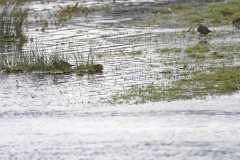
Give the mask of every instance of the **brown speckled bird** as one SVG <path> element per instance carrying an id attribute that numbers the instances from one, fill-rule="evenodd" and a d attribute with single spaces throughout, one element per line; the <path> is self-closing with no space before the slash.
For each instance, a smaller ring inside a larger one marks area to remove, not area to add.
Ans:
<path id="1" fill-rule="evenodd" d="M 98 73 L 102 73 L 103 67 L 103 65 L 101 64 L 96 64 L 93 66 L 96 72 Z"/>
<path id="2" fill-rule="evenodd" d="M 240 23 L 240 17 L 236 18 L 232 21 L 233 24 Z"/>
<path id="3" fill-rule="evenodd" d="M 235 18 L 232 22 L 235 27 L 239 29 L 240 29 L 240 17 L 236 18 Z"/>
<path id="4" fill-rule="evenodd" d="M 222 16 L 226 17 L 227 16 L 233 15 L 233 13 L 228 11 L 220 11 L 222 15 Z"/>
<path id="5" fill-rule="evenodd" d="M 59 63 L 61 66 L 66 67 L 72 67 L 73 65 L 63 60 L 60 60 Z"/>
<path id="6" fill-rule="evenodd" d="M 199 28 L 198 26 L 197 32 L 199 33 L 199 39 L 201 39 L 201 38 L 206 36 L 207 34 L 211 32 L 207 27 L 202 25 L 203 24 L 198 24 Z"/>

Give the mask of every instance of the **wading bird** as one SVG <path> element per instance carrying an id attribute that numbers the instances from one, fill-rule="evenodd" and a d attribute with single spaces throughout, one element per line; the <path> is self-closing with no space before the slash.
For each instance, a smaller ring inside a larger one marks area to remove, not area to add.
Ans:
<path id="1" fill-rule="evenodd" d="M 233 13 L 232 12 L 224 11 L 220 11 L 222 15 L 222 16 L 226 17 L 227 16 L 233 15 Z"/>
<path id="2" fill-rule="evenodd" d="M 101 64 L 97 64 L 93 65 L 93 66 L 95 70 L 95 72 L 100 73 L 102 73 L 103 67 L 103 65 Z"/>
<path id="3" fill-rule="evenodd" d="M 240 29 L 240 17 L 236 18 L 235 18 L 232 22 L 235 27 L 239 29 Z"/>
<path id="4" fill-rule="evenodd" d="M 23 87 L 19 85 L 18 80 L 16 80 L 16 88 Z"/>
<path id="5" fill-rule="evenodd" d="M 64 67 L 72 67 L 73 65 L 63 60 L 60 60 L 59 62 L 59 66 L 60 65 Z"/>
<path id="6" fill-rule="evenodd" d="M 201 39 L 201 38 L 206 36 L 207 34 L 211 32 L 207 27 L 202 25 L 202 24 L 199 23 L 198 26 L 197 31 L 199 34 L 199 39 Z"/>

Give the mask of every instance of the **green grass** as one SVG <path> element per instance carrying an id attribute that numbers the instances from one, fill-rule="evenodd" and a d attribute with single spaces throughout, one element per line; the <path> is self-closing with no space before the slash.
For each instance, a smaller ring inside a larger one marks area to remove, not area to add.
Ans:
<path id="1" fill-rule="evenodd" d="M 1 7 L 0 14 L 0 41 L 14 41 L 18 39 L 22 40 L 26 40 L 28 38 L 24 35 L 23 28 L 24 30 L 24 25 L 27 20 L 28 13 L 28 9 L 17 5 L 8 4 L 10 5 L 5 5 Z"/>
<path id="2" fill-rule="evenodd" d="M 64 65 L 61 65 L 60 60 L 66 60 L 63 58 L 59 58 L 61 57 L 57 55 L 52 59 L 50 59 L 43 55 L 40 55 L 32 53 L 33 54 L 27 55 L 23 54 L 19 55 L 15 55 L 15 57 L 12 57 L 12 61 L 9 61 L 9 59 L 7 56 L 1 55 L 0 61 L 1 61 L 0 65 L 0 69 L 9 73 L 10 72 L 14 73 L 17 72 L 32 72 L 36 71 L 47 72 L 63 72 L 68 73 L 66 72 L 70 72 L 73 70 L 69 67 Z"/>
<path id="3" fill-rule="evenodd" d="M 169 72 L 161 71 L 160 75 L 156 75 L 156 81 L 145 86 L 139 85 L 134 85 L 129 88 L 114 95 L 112 97 L 108 102 L 112 104 L 127 103 L 142 103 L 160 101 L 169 101 L 193 99 L 204 99 L 208 96 L 219 96 L 238 92 L 240 88 L 240 66 L 234 66 L 233 62 L 240 59 L 239 50 L 239 45 L 213 45 L 205 44 L 203 45 L 196 45 L 190 46 L 185 49 L 173 48 L 156 48 L 155 50 L 156 54 L 161 53 L 174 53 L 175 50 L 180 51 L 179 54 L 170 54 L 164 55 L 165 58 L 169 56 L 163 63 L 166 67 L 177 68 L 178 73 L 170 71 Z M 157 77 L 163 77 L 165 81 L 169 81 L 168 85 L 164 84 L 161 79 Z M 157 65 L 148 65 L 151 67 L 160 67 Z"/>
<path id="4" fill-rule="evenodd" d="M 210 46 L 208 45 L 196 45 L 194 46 L 189 47 L 183 52 L 187 53 L 188 57 L 200 59 L 198 58 L 205 58 L 208 56 L 205 54 L 210 52 Z"/>
<path id="5" fill-rule="evenodd" d="M 44 55 L 35 54 L 27 55 L 22 54 L 12 58 L 12 59 L 14 63 L 13 65 L 12 63 L 7 56 L 2 54 L 0 57 L 0 70 L 9 73 L 35 72 L 44 73 L 63 73 L 67 74 L 72 73 L 81 73 L 79 74 L 88 73 L 94 73 L 98 72 L 94 67 L 94 63 L 89 63 L 75 64 L 76 67 L 71 67 L 74 65 L 67 62 L 68 58 L 61 55 L 59 55 L 55 54 L 54 58 L 50 58 Z"/>
<path id="6" fill-rule="evenodd" d="M 177 53 L 181 52 L 181 49 L 179 48 L 169 48 L 165 47 L 167 48 L 158 48 L 157 47 L 156 52 L 168 53 L 169 52 Z"/>
<path id="7" fill-rule="evenodd" d="M 76 52 L 72 53 L 71 49 L 63 51 L 64 46 L 59 45 L 59 43 L 56 44 L 55 48 L 51 50 L 51 54 L 50 54 L 44 50 L 42 45 L 36 41 L 37 42 L 28 43 L 32 49 L 30 51 L 26 51 L 22 50 L 18 51 L 19 52 L 15 51 L 14 55 L 9 55 L 4 53 L 0 53 L 0 71 L 9 73 L 28 72 L 33 73 L 31 72 L 46 73 L 77 73 L 81 74 L 86 73 L 99 73 L 102 71 L 95 67 L 93 53 L 89 52 L 85 57 L 82 52 Z M 74 58 L 70 65 L 68 62 L 69 57 L 70 57 Z M 65 54 L 66 51 L 69 54 Z"/>
<path id="8" fill-rule="evenodd" d="M 142 53 L 142 51 L 140 50 L 134 51 L 134 50 L 129 53 L 134 56 L 135 55 L 141 55 Z"/>
<path id="9" fill-rule="evenodd" d="M 233 58 L 233 55 L 238 53 L 240 51 L 240 47 L 237 45 L 226 45 L 222 46 L 208 45 L 193 45 L 195 46 L 190 46 L 187 48 L 186 48 L 184 52 L 187 53 L 187 56 L 193 58 L 229 58 L 227 59 Z"/>
<path id="10" fill-rule="evenodd" d="M 231 25 L 234 18 L 240 17 L 240 4 L 238 0 L 229 0 L 228 3 L 221 2 L 209 3 L 196 3 L 184 4 L 170 5 L 168 6 L 169 10 L 168 12 L 164 12 L 164 14 L 161 12 L 154 12 L 148 19 L 147 24 L 148 26 L 155 25 L 168 25 L 177 24 L 177 26 L 189 27 L 197 27 L 198 22 L 199 23 L 207 23 L 207 25 L 212 27 L 217 26 Z M 221 11 L 225 11 L 233 14 L 225 15 L 227 16 L 222 15 Z M 157 9 L 160 10 L 164 10 L 162 7 L 161 9 Z M 164 23 L 160 23 L 164 21 Z"/>
<path id="11" fill-rule="evenodd" d="M 209 45 L 194 45 L 196 46 L 189 47 L 184 51 L 187 53 L 206 53 L 210 51 L 210 49 Z"/>
<path id="12" fill-rule="evenodd" d="M 107 12 L 109 11 L 109 7 L 108 5 L 92 7 L 87 7 L 80 5 L 77 3 L 74 5 L 69 5 L 65 7 L 63 7 L 59 5 L 60 10 L 59 11 L 57 15 L 58 23 L 66 22 L 66 21 L 76 17 L 84 16 L 86 17 L 94 12 L 103 11 Z"/>
<path id="13" fill-rule="evenodd" d="M 129 103 L 145 103 L 150 101 L 154 102 L 155 101 L 164 101 L 185 100 L 194 98 L 203 99 L 209 96 L 213 96 L 227 94 L 231 94 L 239 90 L 240 86 L 240 67 L 223 67 L 221 68 L 217 68 L 211 69 L 211 73 L 197 72 L 194 73 L 192 78 L 185 79 L 185 78 L 175 81 L 169 86 L 157 85 L 152 83 L 146 86 L 133 86 L 125 93 L 117 94 L 112 97 L 111 103 L 115 104 L 116 103 L 120 103 L 124 102 Z"/>
<path id="14" fill-rule="evenodd" d="M 17 1 L 10 1 L 13 2 L 19 4 L 25 3 L 31 1 L 29 0 L 19 0 Z M 9 2 L 9 0 L 0 0 L 0 4 L 7 4 L 5 3 Z"/>

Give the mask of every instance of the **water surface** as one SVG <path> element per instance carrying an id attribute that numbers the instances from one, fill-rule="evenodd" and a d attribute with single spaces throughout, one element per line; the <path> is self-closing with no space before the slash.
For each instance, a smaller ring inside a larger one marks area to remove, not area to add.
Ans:
<path id="1" fill-rule="evenodd" d="M 32 3 L 30 18 L 33 22 L 30 26 L 27 33 L 34 39 L 34 43 L 29 42 L 17 49 L 21 50 L 36 50 L 38 44 L 44 55 L 50 55 L 55 51 L 63 52 L 69 56 L 69 62 L 75 64 L 74 56 L 79 53 L 86 57 L 89 53 L 89 48 L 93 49 L 94 54 L 103 56 L 95 56 L 95 62 L 104 64 L 104 71 L 100 74 L 88 74 L 84 75 L 70 74 L 66 75 L 60 74 L 22 73 L 14 74 L 0 73 L 0 159 L 82 159 L 86 160 L 113 159 L 174 159 L 191 159 L 236 160 L 240 158 L 240 128 L 238 124 L 240 119 L 240 110 L 239 105 L 240 99 L 239 92 L 229 96 L 207 97 L 203 100 L 196 100 L 148 103 L 139 105 L 107 105 L 103 99 L 107 99 L 114 94 L 124 92 L 133 85 L 147 85 L 151 83 L 168 84 L 176 78 L 180 78 L 186 71 L 182 70 L 180 64 L 186 60 L 184 54 L 155 54 L 156 49 L 170 46 L 183 49 L 191 45 L 195 45 L 199 43 L 195 35 L 185 35 L 181 32 L 188 29 L 187 27 L 141 26 L 139 22 L 144 22 L 146 17 L 151 13 L 151 5 L 164 5 L 167 1 L 119 1 L 115 4 L 110 4 L 110 13 L 101 12 L 92 14 L 87 17 L 79 17 L 68 21 L 59 26 L 49 25 L 45 32 L 35 31 L 42 27 L 42 23 L 34 19 L 34 14 L 40 13 L 49 18 L 48 11 L 56 11 L 58 5 L 66 6 L 78 2 L 73 1 L 41 3 L 37 1 Z M 239 31 L 231 26 L 212 28 L 214 38 L 209 38 L 208 43 L 221 45 L 238 44 L 240 40 Z M 97 1 L 81 1 L 81 4 L 88 6 L 108 4 L 107 0 L 101 3 Z M 239 65 L 239 58 L 218 62 L 228 65 Z M 192 64 L 190 72 L 200 70 L 199 66 Z M 142 54 L 137 56 L 129 54 L 133 51 L 142 50 Z M 201 66 L 203 68 L 212 63 L 211 59 Z M 224 38 L 214 35 L 219 30 Z M 173 66 L 166 64 L 180 62 Z M 52 81 L 56 76 L 57 82 Z M 171 70 L 170 74 L 163 74 Z M 6 52 L 3 54 L 13 54 Z M 143 16 L 139 15 L 144 12 Z"/>

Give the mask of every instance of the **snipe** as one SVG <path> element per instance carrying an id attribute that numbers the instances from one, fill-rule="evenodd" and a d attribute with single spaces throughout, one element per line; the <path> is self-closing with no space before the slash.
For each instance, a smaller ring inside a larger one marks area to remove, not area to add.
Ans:
<path id="1" fill-rule="evenodd" d="M 205 35 L 209 35 L 207 34 L 211 32 L 208 28 L 209 27 L 203 26 L 203 25 L 199 23 L 198 26 L 197 32 L 199 33 L 199 39 L 202 39 L 200 38 L 207 36 Z"/>
<path id="2" fill-rule="evenodd" d="M 103 67 L 103 65 L 101 64 L 97 64 L 93 65 L 94 68 L 97 73 L 102 73 Z"/>
<path id="3" fill-rule="evenodd" d="M 240 29 L 240 17 L 236 18 L 235 18 L 232 22 L 235 27 L 239 29 Z"/>

